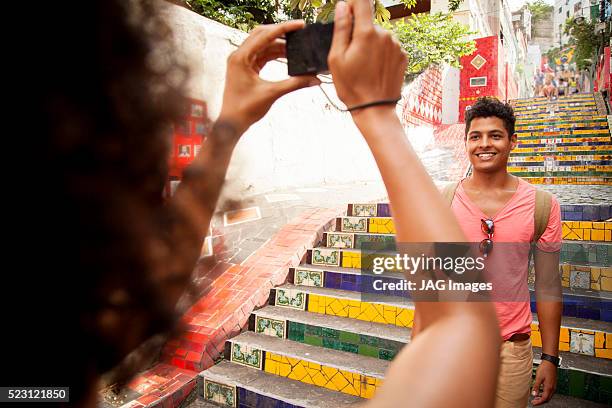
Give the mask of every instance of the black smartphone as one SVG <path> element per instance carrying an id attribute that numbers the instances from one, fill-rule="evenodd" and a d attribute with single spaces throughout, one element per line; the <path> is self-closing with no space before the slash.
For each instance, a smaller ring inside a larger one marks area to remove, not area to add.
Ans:
<path id="1" fill-rule="evenodd" d="M 292 76 L 320 74 L 329 72 L 327 60 L 331 45 L 334 27 L 333 23 L 324 24 L 320 23 L 316 23 L 305 26 L 305 28 L 295 31 L 286 34 L 286 55 L 288 62 L 288 74 Z"/>

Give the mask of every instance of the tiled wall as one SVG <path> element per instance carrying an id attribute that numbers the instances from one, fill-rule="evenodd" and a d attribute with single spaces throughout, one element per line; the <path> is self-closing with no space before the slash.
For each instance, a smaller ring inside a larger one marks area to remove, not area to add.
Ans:
<path id="1" fill-rule="evenodd" d="M 460 73 L 460 90 L 459 113 L 459 121 L 464 122 L 464 114 L 467 106 L 471 106 L 478 97 L 489 96 L 503 97 L 500 92 L 499 86 L 498 57 L 499 41 L 497 36 L 490 36 L 476 39 L 476 51 L 472 54 L 468 56 L 463 56 L 460 61 L 463 68 Z M 482 86 L 470 86 L 470 78 L 486 78 L 486 85 Z"/>

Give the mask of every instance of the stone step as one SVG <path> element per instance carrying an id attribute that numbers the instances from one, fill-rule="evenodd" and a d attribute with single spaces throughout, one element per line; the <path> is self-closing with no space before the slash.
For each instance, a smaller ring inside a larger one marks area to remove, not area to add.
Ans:
<path id="1" fill-rule="evenodd" d="M 591 150 L 586 147 L 600 147 L 600 149 L 591 149 L 594 150 L 608 150 L 612 149 L 612 145 L 609 140 L 605 141 L 598 141 L 572 142 L 564 142 L 566 141 L 551 143 L 540 143 L 537 141 L 519 141 L 517 149 L 536 148 L 545 147 L 549 149 L 548 151 L 554 152 L 558 150 L 563 150 L 567 147 L 580 147 L 584 150 Z"/>
<path id="2" fill-rule="evenodd" d="M 213 402 L 222 406 L 251 408 L 268 407 L 280 407 L 284 408 L 311 407 L 331 408 L 349 406 L 363 402 L 362 398 L 331 390 L 316 385 L 294 380 L 226 361 L 222 362 L 200 373 L 198 379 L 198 393 L 202 402 Z"/>
<path id="3" fill-rule="evenodd" d="M 591 289 L 591 276 L 588 272 L 573 270 L 569 270 L 570 265 L 566 265 L 567 269 L 562 278 L 564 307 L 563 312 L 564 316 L 607 321 L 612 322 L 612 278 L 603 278 L 598 276 L 592 281 L 597 283 L 596 290 Z M 317 287 L 347 291 L 369 296 L 375 292 L 374 288 L 380 288 L 382 284 L 393 284 L 395 288 L 403 288 L 404 275 L 397 273 L 385 273 L 383 277 L 369 274 L 361 274 L 359 270 L 344 268 L 318 267 L 306 265 L 294 268 L 290 268 L 289 282 L 296 285 Z M 385 293 L 409 300 L 410 296 L 409 292 L 402 289 L 384 291 Z M 536 311 L 535 299 L 532 292 L 532 299 L 531 310 Z M 612 275 L 612 268 L 598 268 L 606 269 L 606 273 Z M 534 283 L 534 276 L 530 275 L 530 285 Z M 382 299 L 384 295 L 380 293 L 377 298 Z M 605 290 L 599 290 L 602 285 Z M 604 286 L 600 283 L 604 279 Z M 375 287 L 375 280 L 379 282 Z"/>
<path id="4" fill-rule="evenodd" d="M 336 220 L 335 231 L 340 232 L 359 232 L 385 234 L 395 234 L 395 227 L 392 218 L 379 216 L 375 217 L 337 217 Z"/>
<path id="5" fill-rule="evenodd" d="M 508 162 L 518 164 L 523 163 L 527 164 L 532 163 L 539 165 L 543 163 L 550 163 L 554 165 L 571 165 L 594 164 L 602 165 L 605 164 L 612 164 L 612 155 L 592 154 L 590 155 L 549 155 L 545 156 L 543 155 L 521 156 L 510 156 Z"/>
<path id="6" fill-rule="evenodd" d="M 544 157 L 551 156 L 555 157 L 574 156 L 581 156 L 586 157 L 594 155 L 612 155 L 612 147 L 611 150 L 577 150 L 569 151 L 571 150 L 564 151 L 566 150 L 551 152 L 535 152 L 531 151 L 527 152 L 518 152 L 512 151 L 510 157 Z"/>
<path id="7" fill-rule="evenodd" d="M 509 167 L 507 172 L 518 177 L 527 178 L 549 178 L 558 179 L 555 183 L 562 184 L 573 184 L 569 181 L 565 182 L 567 180 L 574 178 L 588 179 L 593 178 L 593 181 L 599 181 L 604 184 L 612 183 L 612 171 L 602 171 L 590 169 L 590 170 L 579 171 L 575 170 L 553 171 L 537 171 L 533 169 L 521 167 L 522 168 Z M 592 184 L 586 182 L 586 180 L 583 181 L 587 184 Z"/>
<path id="8" fill-rule="evenodd" d="M 604 222 L 578 221 L 562 221 L 562 236 L 563 240 L 574 240 L 596 242 L 612 242 L 612 222 L 602 221 Z M 608 253 L 610 253 L 610 247 L 606 247 Z"/>
<path id="9" fill-rule="evenodd" d="M 363 293 L 309 286 L 286 284 L 271 290 L 270 304 L 293 309 L 328 315 L 353 318 L 365 321 L 395 325 L 401 327 L 412 327 L 414 315 L 414 304 L 405 297 Z M 599 347 L 594 347 L 594 356 L 601 358 L 612 358 L 612 323 L 569 317 L 563 317 L 561 330 L 560 349 L 570 351 L 570 337 L 577 341 L 577 335 L 588 337 L 597 338 Z M 535 346 L 541 346 L 541 340 L 536 315 L 532 327 L 532 340 Z M 599 341 L 604 338 L 603 344 Z"/>
<path id="10" fill-rule="evenodd" d="M 599 115 L 596 108 L 589 108 L 585 109 L 578 108 L 574 109 L 568 109 L 561 111 L 556 111 L 552 116 L 547 110 L 528 112 L 517 112 L 515 116 L 518 119 L 530 120 L 535 119 L 540 119 L 540 120 L 548 118 L 556 119 L 579 120 L 598 120 L 606 116 L 604 115 Z"/>
<path id="11" fill-rule="evenodd" d="M 595 358 L 574 353 L 564 352 L 559 352 L 562 360 L 558 373 L 557 382 L 557 394 L 594 402 L 601 403 L 612 404 L 612 361 Z M 540 358 L 541 352 L 540 348 L 534 346 L 534 371 L 541 362 Z M 572 407 L 581 405 L 568 405 Z"/>
<path id="12" fill-rule="evenodd" d="M 409 342 L 410 334 L 410 329 L 385 324 L 368 322 L 356 319 L 311 313 L 275 306 L 267 306 L 263 308 L 253 312 L 249 320 L 249 330 L 259 334 L 264 334 L 284 338 L 301 343 L 348 352 L 381 359 L 391 361 L 399 351 L 403 345 Z"/>
<path id="13" fill-rule="evenodd" d="M 570 137 L 573 135 L 561 134 L 558 132 L 546 132 L 550 135 L 541 135 L 529 136 L 533 133 L 526 133 L 518 134 L 518 144 L 523 145 L 538 145 L 542 144 L 547 145 L 557 145 L 555 144 L 573 145 L 580 144 L 597 142 L 599 143 L 610 144 L 610 135 L 595 135 L 587 137 Z"/>
<path id="14" fill-rule="evenodd" d="M 607 125 L 605 126 L 590 126 L 580 129 L 573 128 L 569 130 L 562 130 L 566 128 L 570 128 L 570 126 L 554 126 L 550 123 L 545 125 L 535 125 L 517 126 L 515 129 L 518 138 L 521 139 L 526 136 L 534 136 L 552 134 L 557 134 L 569 137 L 573 136 L 590 137 L 595 137 L 599 136 L 604 137 L 610 137 L 610 132 Z"/>
<path id="15" fill-rule="evenodd" d="M 275 375 L 363 398 L 370 398 L 381 384 L 386 370 L 389 365 L 388 361 L 347 352 L 323 348 L 266 335 L 262 335 L 251 332 L 244 332 L 226 342 L 225 355 L 226 360 Z"/>
<path id="16" fill-rule="evenodd" d="M 542 119 L 516 119 L 515 123 L 515 127 L 521 126 L 538 125 L 545 125 L 545 127 L 549 127 L 553 125 L 557 125 L 557 127 L 570 128 L 574 128 L 578 126 L 600 126 L 606 128 L 608 128 L 607 118 L 602 118 L 594 120 L 580 120 L 576 121 L 570 120 L 566 118 L 556 118 L 552 118 Z"/>
<path id="17" fill-rule="evenodd" d="M 565 204 L 561 204 L 562 219 L 570 221 L 604 221 L 612 217 L 612 204 Z M 355 217 L 356 216 L 377 216 L 377 214 L 384 214 L 384 216 L 391 216 L 391 212 L 389 203 L 375 203 L 377 204 L 348 204 L 347 209 L 347 216 Z M 363 209 L 364 205 L 370 206 L 370 209 Z M 564 197 L 558 197 L 559 200 Z M 358 211 L 354 211 L 356 207 Z M 359 214 L 366 214 L 364 215 L 357 215 Z M 612 260 L 612 255 L 610 259 Z"/>
<path id="18" fill-rule="evenodd" d="M 601 164 L 585 164 L 571 165 L 567 164 L 559 165 L 543 165 L 540 163 L 510 163 L 507 168 L 509 173 L 515 174 L 518 176 L 525 174 L 529 176 L 555 177 L 572 176 L 600 176 L 604 177 L 608 176 L 612 176 L 612 165 L 607 163 Z"/>
<path id="19" fill-rule="evenodd" d="M 531 184 L 542 184 L 551 185 L 555 184 L 562 185 L 599 185 L 612 186 L 612 177 L 595 177 L 591 176 L 587 177 L 556 177 L 544 176 L 532 177 L 522 174 L 515 174 Z"/>
<path id="20" fill-rule="evenodd" d="M 571 154 L 579 154 L 583 155 L 587 154 L 606 154 L 612 150 L 612 145 L 599 142 L 586 142 L 588 145 L 578 145 L 572 144 L 568 146 L 558 146 L 558 144 L 535 144 L 530 147 L 518 147 L 513 150 L 511 154 L 512 156 L 517 155 L 526 155 L 543 154 L 545 155 L 566 153 Z"/>

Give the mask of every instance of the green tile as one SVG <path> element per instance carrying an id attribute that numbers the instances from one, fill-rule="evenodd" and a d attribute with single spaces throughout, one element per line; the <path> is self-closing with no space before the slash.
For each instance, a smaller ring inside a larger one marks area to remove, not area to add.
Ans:
<path id="1" fill-rule="evenodd" d="M 568 373 L 569 375 L 569 395 L 575 397 L 580 398 L 584 398 L 585 392 L 585 373 L 573 370 Z"/>
<path id="2" fill-rule="evenodd" d="M 364 335 L 360 335 L 360 344 L 372 346 L 376 348 L 378 348 L 379 344 L 379 340 L 377 337 Z"/>
<path id="3" fill-rule="evenodd" d="M 385 360 L 390 361 L 394 358 L 397 353 L 396 351 L 384 349 L 379 349 L 379 353 L 378 358 Z"/>
<path id="4" fill-rule="evenodd" d="M 360 338 L 359 334 L 343 331 L 339 331 L 339 339 L 344 342 L 347 342 L 355 344 L 359 344 L 360 340 Z"/>
<path id="5" fill-rule="evenodd" d="M 334 329 L 322 327 L 322 336 L 326 338 L 337 339 L 339 338 L 339 331 Z"/>
<path id="6" fill-rule="evenodd" d="M 359 346 L 355 344 L 346 342 L 340 342 L 341 346 L 340 350 L 357 354 L 359 353 Z"/>
<path id="7" fill-rule="evenodd" d="M 305 324 L 296 322 L 293 322 L 289 321 L 288 337 L 290 341 L 291 340 L 299 342 L 304 342 L 304 338 Z"/>
<path id="8" fill-rule="evenodd" d="M 320 337 L 323 335 L 322 332 L 322 328 L 317 326 L 309 325 L 305 325 L 305 335 L 310 335 Z"/>
<path id="9" fill-rule="evenodd" d="M 359 354 L 361 355 L 373 357 L 378 358 L 379 354 L 377 348 L 367 345 L 363 344 L 359 346 Z"/>
<path id="10" fill-rule="evenodd" d="M 304 343 L 315 346 L 319 346 L 319 347 L 323 346 L 323 343 L 321 338 L 310 335 L 305 335 L 304 338 Z"/>
<path id="11" fill-rule="evenodd" d="M 338 340 L 332 338 L 324 337 L 322 339 L 322 343 L 323 347 L 336 350 L 341 350 L 342 348 L 342 343 Z"/>

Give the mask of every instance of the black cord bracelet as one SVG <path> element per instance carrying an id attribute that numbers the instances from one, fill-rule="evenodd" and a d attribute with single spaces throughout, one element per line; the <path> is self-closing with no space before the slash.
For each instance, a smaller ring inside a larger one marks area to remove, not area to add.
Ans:
<path id="1" fill-rule="evenodd" d="M 386 105 L 394 105 L 398 103 L 401 99 L 402 98 L 399 98 L 395 99 L 390 99 L 377 101 L 364 104 L 351 107 L 346 109 L 346 111 L 351 112 L 360 109 L 362 109 L 375 106 Z"/>

